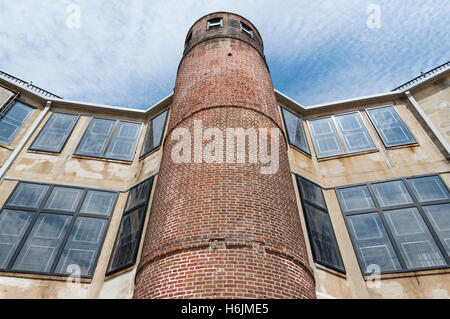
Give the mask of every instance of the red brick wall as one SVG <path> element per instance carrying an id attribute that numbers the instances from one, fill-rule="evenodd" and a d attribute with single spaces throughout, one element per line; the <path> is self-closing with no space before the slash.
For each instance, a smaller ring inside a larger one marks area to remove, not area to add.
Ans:
<path id="1" fill-rule="evenodd" d="M 171 134 L 176 127 L 189 128 L 193 137 L 193 122 L 201 119 L 204 128 L 217 127 L 225 133 L 225 128 L 266 128 L 281 127 L 281 121 L 278 111 L 271 80 L 263 56 L 255 48 L 258 44 L 245 42 L 235 37 L 224 37 L 223 31 L 208 30 L 217 33 L 217 38 L 211 33 L 205 33 L 210 38 L 204 42 L 197 36 L 192 39 L 198 43 L 187 51 L 179 67 L 167 137 L 164 144 L 164 152 L 140 264 L 136 276 L 135 298 L 315 298 L 314 280 L 307 258 L 287 155 L 286 136 L 280 135 L 280 165 L 276 174 L 264 175 L 260 173 L 260 164 L 243 164 L 231 164 L 225 163 L 175 164 L 171 158 L 171 150 L 176 141 L 171 141 Z M 238 16 L 222 13 L 225 31 L 229 19 L 249 22 Z M 206 21 L 211 17 L 205 17 L 198 21 L 191 30 L 206 28 Z"/>

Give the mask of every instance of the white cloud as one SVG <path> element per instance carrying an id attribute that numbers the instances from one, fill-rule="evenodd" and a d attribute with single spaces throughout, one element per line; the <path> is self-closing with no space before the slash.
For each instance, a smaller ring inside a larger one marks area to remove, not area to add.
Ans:
<path id="1" fill-rule="evenodd" d="M 265 1 L 257 0 L 240 1 L 220 0 L 216 1 L 170 0 L 143 1 L 91 0 L 64 1 L 0 0 L 0 69 L 27 80 L 66 98 L 123 106 L 147 107 L 172 92 L 178 64 L 182 54 L 184 39 L 189 28 L 202 15 L 215 11 L 230 11 L 243 15 L 254 23 L 262 35 L 265 44 L 266 54 L 276 88 L 299 100 L 306 105 L 386 91 L 447 60 L 450 42 L 448 20 L 450 10 L 446 0 L 436 0 L 432 2 L 418 1 L 406 5 L 401 1 L 329 1 Z M 378 4 L 382 11 L 381 29 L 371 30 L 366 26 L 367 6 L 372 3 Z M 81 7 L 81 29 L 68 29 L 65 23 L 67 18 L 66 8 L 73 2 Z"/>

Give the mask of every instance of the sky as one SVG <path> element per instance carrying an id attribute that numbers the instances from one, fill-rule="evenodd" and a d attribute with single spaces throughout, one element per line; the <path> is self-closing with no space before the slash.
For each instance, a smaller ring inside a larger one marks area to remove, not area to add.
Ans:
<path id="1" fill-rule="evenodd" d="M 387 92 L 419 75 L 450 60 L 450 2 L 446 0 L 285 0 L 281 1 L 247 0 L 129 0 L 0 0 L 0 70 L 21 78 L 66 99 L 108 105 L 146 109 L 173 92 L 178 64 L 182 56 L 186 34 L 193 23 L 203 15 L 217 11 L 230 11 L 246 17 L 257 27 L 263 39 L 266 57 L 275 88 L 305 106 L 368 95 Z"/>

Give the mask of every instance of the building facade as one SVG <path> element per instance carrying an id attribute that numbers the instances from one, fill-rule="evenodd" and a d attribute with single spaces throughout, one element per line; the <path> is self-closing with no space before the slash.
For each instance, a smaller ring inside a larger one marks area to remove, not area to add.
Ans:
<path id="1" fill-rule="evenodd" d="M 450 87 L 449 62 L 387 93 L 305 107 L 274 89 L 264 55 L 263 41 L 254 25 L 240 15 L 218 11 L 201 18 L 189 30 L 173 94 L 145 111 L 66 100 L 5 73 L 0 76 L 0 298 L 448 298 L 450 291 Z"/>

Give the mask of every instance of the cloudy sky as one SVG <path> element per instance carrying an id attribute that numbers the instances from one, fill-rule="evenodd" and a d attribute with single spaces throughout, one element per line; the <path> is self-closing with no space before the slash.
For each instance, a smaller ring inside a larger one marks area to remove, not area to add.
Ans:
<path id="1" fill-rule="evenodd" d="M 186 32 L 199 17 L 214 11 L 231 11 L 244 16 L 254 23 L 263 37 L 267 61 L 276 88 L 306 106 L 336 100 L 387 92 L 420 74 L 448 61 L 450 56 L 450 4 L 448 0 L 286 0 L 280 1 L 266 0 L 150 0 L 0 0 L 0 69 L 68 99 L 125 107 L 146 108 L 156 103 L 173 91 L 177 67 L 182 54 Z M 79 19 L 74 8 L 79 8 Z"/>

